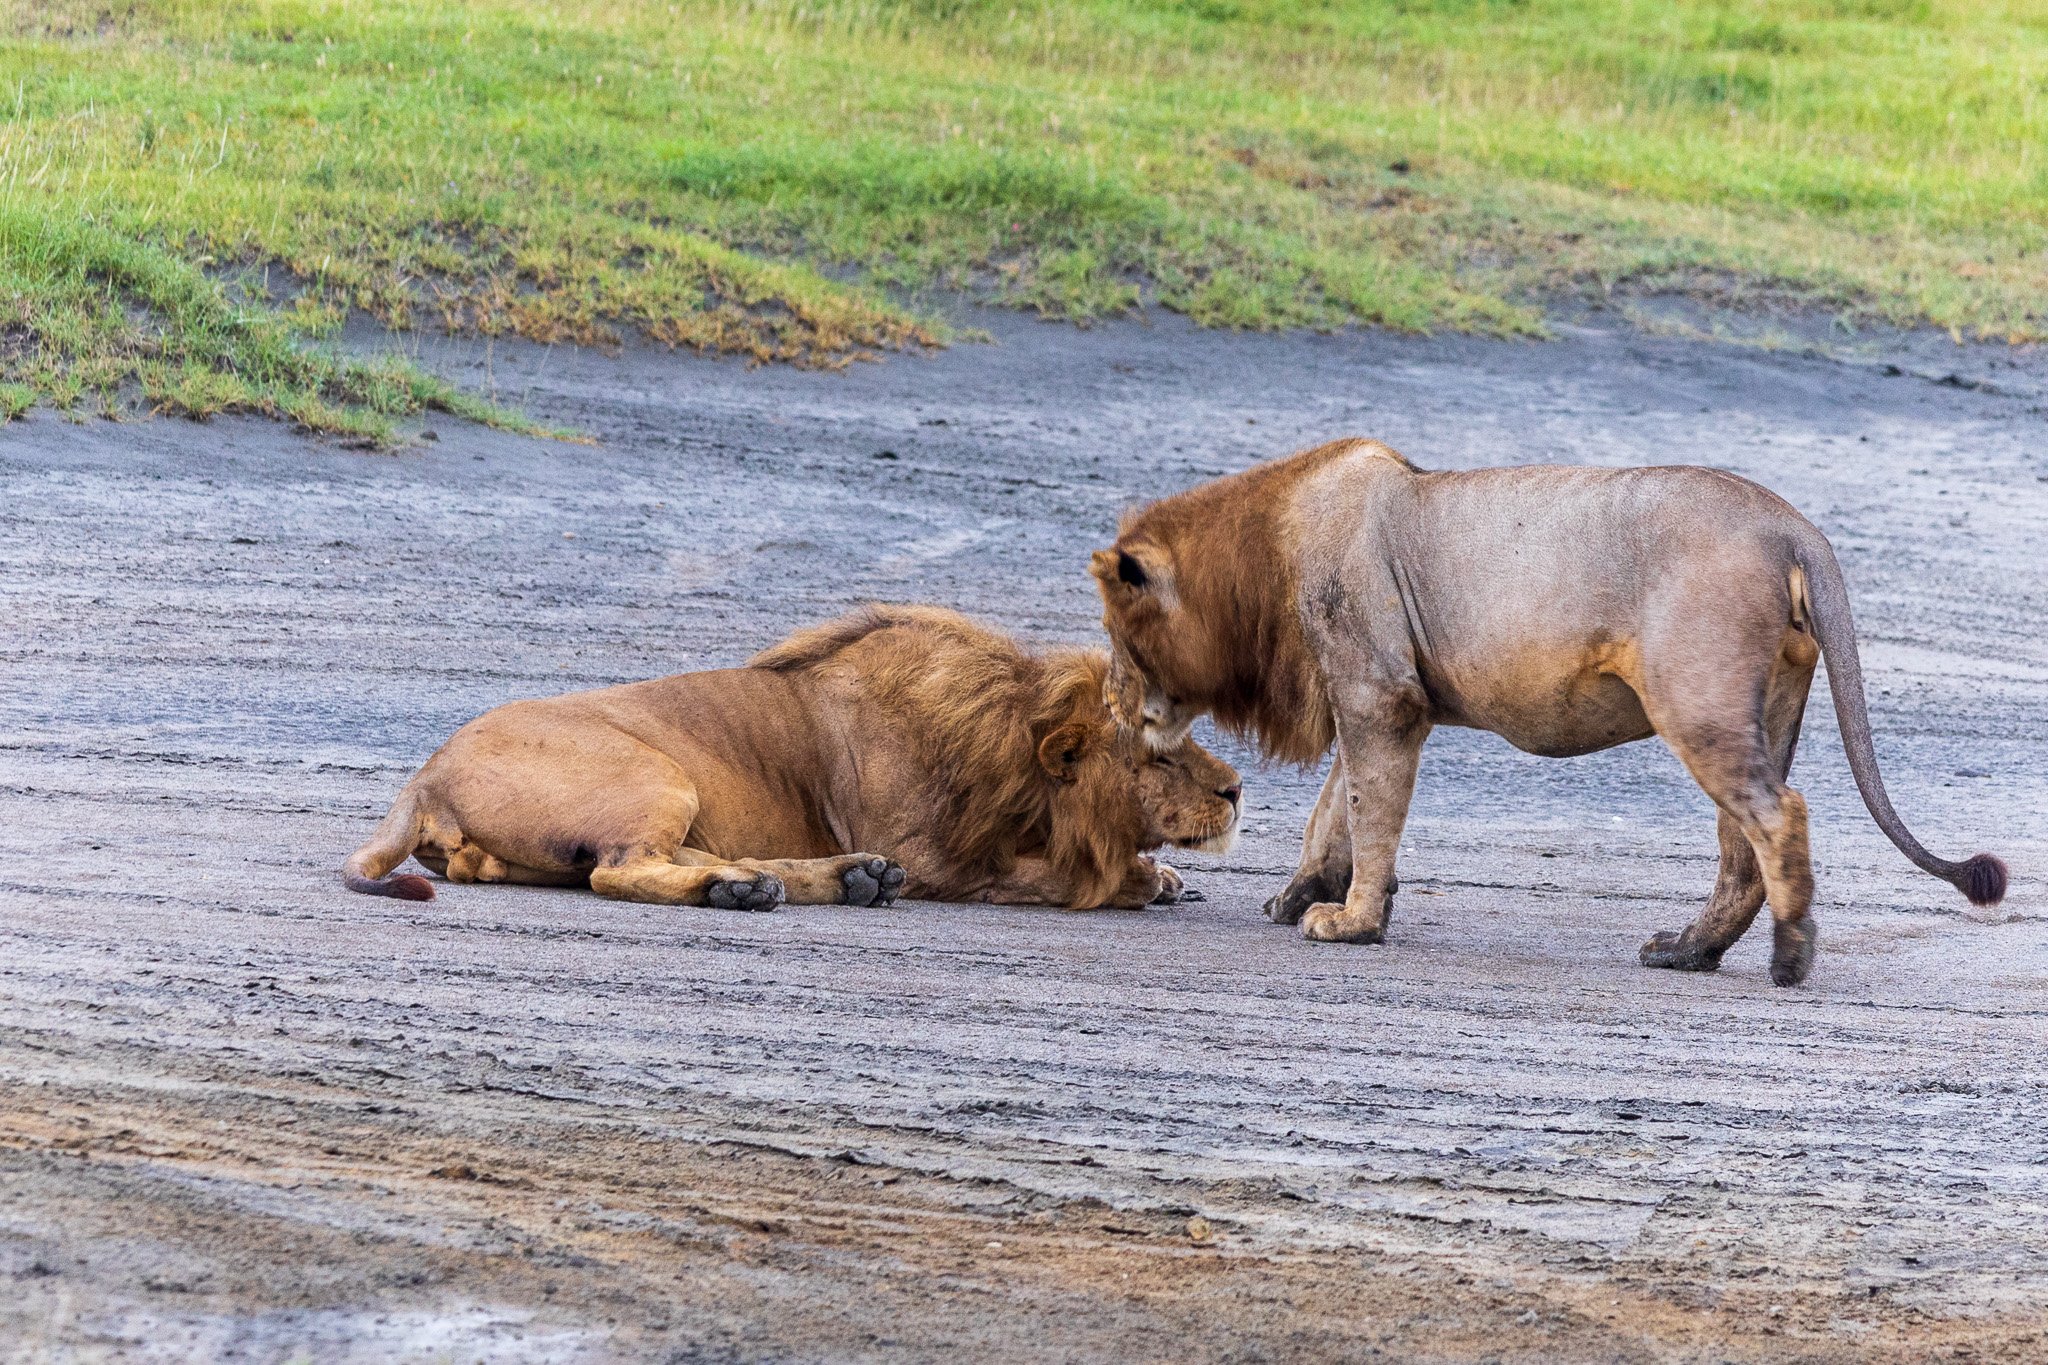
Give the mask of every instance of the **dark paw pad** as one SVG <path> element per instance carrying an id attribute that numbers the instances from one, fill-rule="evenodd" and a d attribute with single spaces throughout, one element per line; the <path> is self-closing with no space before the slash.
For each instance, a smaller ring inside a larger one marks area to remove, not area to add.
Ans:
<path id="1" fill-rule="evenodd" d="M 882 906 L 892 905 L 900 895 L 907 881 L 907 871 L 901 866 L 890 860 L 881 878 L 882 889 L 875 904 Z"/>
<path id="2" fill-rule="evenodd" d="M 842 874 L 843 904 L 861 907 L 887 905 L 893 901 L 905 880 L 901 867 L 886 858 L 871 857 Z"/>
<path id="3" fill-rule="evenodd" d="M 1194 888 L 1184 886 L 1180 891 L 1177 899 L 1179 903 L 1203 902 L 1207 899 L 1205 894 Z"/>
<path id="4" fill-rule="evenodd" d="M 746 879 L 724 879 L 712 882 L 707 892 L 708 903 L 714 908 L 754 912 L 773 910 L 785 897 L 785 888 L 780 879 L 765 873 Z"/>
<path id="5" fill-rule="evenodd" d="M 1771 973 L 1773 984 L 1782 987 L 1796 986 L 1805 980 L 1812 966 L 1817 945 L 1817 928 L 1810 915 L 1795 921 L 1775 923 Z"/>
<path id="6" fill-rule="evenodd" d="M 1718 969 L 1721 954 L 1707 952 L 1689 938 L 1689 931 L 1659 931 L 1639 951 L 1639 963 L 1647 967 L 1689 971 L 1713 971 Z"/>

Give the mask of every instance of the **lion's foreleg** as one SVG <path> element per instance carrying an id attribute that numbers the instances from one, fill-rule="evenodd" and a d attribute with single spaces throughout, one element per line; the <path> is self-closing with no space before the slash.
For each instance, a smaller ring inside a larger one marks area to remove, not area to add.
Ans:
<path id="1" fill-rule="evenodd" d="M 1080 890 L 1073 877 L 1042 857 L 1026 856 L 1017 858 L 1010 871 L 984 888 L 977 897 L 984 903 L 1088 909 L 1095 905 L 1075 906 Z M 1117 908 L 1137 909 L 1157 899 L 1168 885 L 1159 865 L 1142 855 L 1134 859 L 1107 905 Z"/>
<path id="2" fill-rule="evenodd" d="M 1338 710 L 1338 748 L 1344 769 L 1342 790 L 1350 838 L 1351 880 L 1342 903 L 1314 903 L 1302 914 L 1302 935 L 1315 941 L 1382 943 L 1391 913 L 1398 847 L 1407 816 L 1422 747 L 1431 728 L 1415 708 L 1392 696 L 1368 698 L 1368 705 Z"/>
<path id="3" fill-rule="evenodd" d="M 1278 924 L 1297 924 L 1311 904 L 1341 902 L 1349 893 L 1352 871 L 1351 844 L 1342 755 L 1335 756 L 1323 789 L 1307 823 L 1298 870 L 1286 887 L 1263 906 L 1268 917 Z"/>
<path id="4" fill-rule="evenodd" d="M 860 853 L 826 858 L 778 860 L 740 859 L 739 865 L 769 873 L 785 885 L 787 903 L 801 905 L 889 906 L 902 892 L 905 880 L 904 869 L 893 860 L 875 854 Z"/>
<path id="5" fill-rule="evenodd" d="M 771 910 L 783 899 L 784 889 L 779 879 L 770 873 L 698 855 L 706 861 L 698 865 L 678 865 L 681 861 L 643 853 L 599 865 L 590 872 L 590 889 L 607 898 L 644 903 L 743 910 Z"/>

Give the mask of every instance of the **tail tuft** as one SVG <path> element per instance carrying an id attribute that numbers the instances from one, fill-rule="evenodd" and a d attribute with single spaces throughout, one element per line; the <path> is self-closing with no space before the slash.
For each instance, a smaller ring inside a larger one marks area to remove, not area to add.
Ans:
<path id="1" fill-rule="evenodd" d="M 345 874 L 343 879 L 348 889 L 363 894 L 417 901 L 428 901 L 436 898 L 432 884 L 424 877 L 412 874 L 403 874 L 377 879 Z"/>
<path id="2" fill-rule="evenodd" d="M 1977 853 L 1962 863 L 1958 886 L 1972 903 L 1978 906 L 1997 905 L 2004 898 L 2008 881 L 2008 870 L 2003 860 L 1987 853 Z"/>

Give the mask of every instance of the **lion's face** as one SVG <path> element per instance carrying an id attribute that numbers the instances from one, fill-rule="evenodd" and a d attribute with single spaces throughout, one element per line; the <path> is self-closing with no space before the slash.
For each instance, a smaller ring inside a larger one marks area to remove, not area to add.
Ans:
<path id="1" fill-rule="evenodd" d="M 1148 823 L 1141 847 L 1150 848 L 1167 844 L 1204 852 L 1223 853 L 1233 845 L 1241 808 L 1241 782 L 1237 770 L 1185 736 L 1162 753 L 1141 749 L 1137 762 L 1136 780 L 1140 807 Z"/>
<path id="2" fill-rule="evenodd" d="M 1219 851 L 1230 846 L 1237 824 L 1242 789 L 1236 771 L 1183 735 L 1178 742 L 1151 747 L 1132 729 L 1119 725 L 1107 704 L 1109 660 L 1098 651 L 1059 655 L 1050 660 L 1047 699 L 1054 704 L 1041 714 L 1037 758 L 1049 781 L 1047 838 L 1051 861 L 1074 870 L 1079 882 L 1076 905 L 1106 904 L 1131 874 L 1138 853 L 1164 845 Z"/>
<path id="3" fill-rule="evenodd" d="M 1076 699 L 1076 714 L 1042 743 L 1039 757 L 1056 784 L 1052 800 L 1054 824 L 1071 836 L 1084 837 L 1102 851 L 1105 864 L 1120 867 L 1134 853 L 1168 844 L 1201 851 L 1224 852 L 1234 841 L 1241 803 L 1241 780 L 1235 769 L 1187 737 L 1155 750 L 1115 722 L 1099 697 L 1106 684 L 1099 672 L 1090 695 Z"/>

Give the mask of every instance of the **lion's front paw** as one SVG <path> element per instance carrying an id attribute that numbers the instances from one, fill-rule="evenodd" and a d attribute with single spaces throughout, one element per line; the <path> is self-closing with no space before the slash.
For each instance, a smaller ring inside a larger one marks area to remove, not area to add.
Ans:
<path id="1" fill-rule="evenodd" d="M 1350 877 L 1347 869 L 1340 875 L 1327 872 L 1313 873 L 1297 873 L 1280 893 L 1265 903 L 1264 912 L 1272 922 L 1285 925 L 1298 924 L 1311 905 L 1342 900 L 1348 892 Z"/>
<path id="2" fill-rule="evenodd" d="M 874 855 L 855 855 L 861 860 L 841 874 L 842 904 L 860 907 L 891 905 L 900 893 L 906 878 L 905 870 L 892 860 Z"/>
<path id="3" fill-rule="evenodd" d="M 763 872 L 751 872 L 735 869 L 732 876 L 721 876 L 710 882 L 705 892 L 707 902 L 712 908 L 758 912 L 772 910 L 784 900 L 787 890 L 779 877 Z"/>
<path id="4" fill-rule="evenodd" d="M 1177 870 L 1164 863 L 1156 863 L 1155 868 L 1160 888 L 1151 899 L 1150 904 L 1172 904 L 1187 899 L 1199 899 L 1199 893 L 1190 892 Z"/>
<path id="5" fill-rule="evenodd" d="M 1385 916 L 1372 917 L 1337 903 L 1320 903 L 1309 906 L 1300 919 L 1302 936 L 1310 941 L 1379 944 L 1385 941 Z"/>

